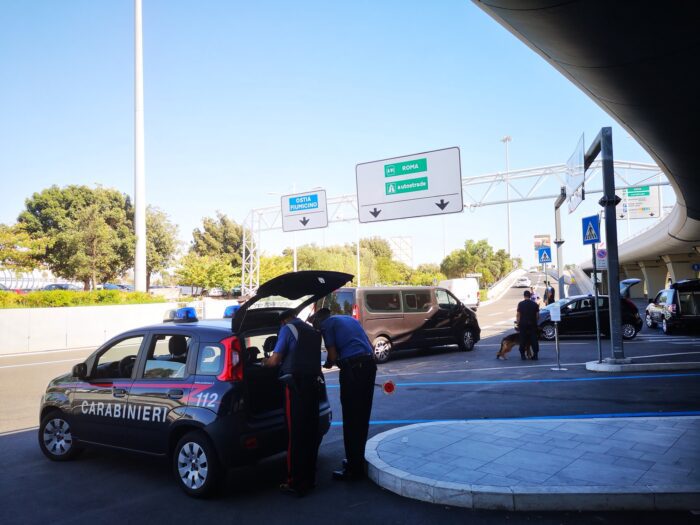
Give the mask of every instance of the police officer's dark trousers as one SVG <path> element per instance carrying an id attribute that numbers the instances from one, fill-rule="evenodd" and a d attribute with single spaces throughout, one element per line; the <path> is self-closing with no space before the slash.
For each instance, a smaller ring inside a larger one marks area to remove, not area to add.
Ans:
<path id="1" fill-rule="evenodd" d="M 533 358 L 537 358 L 539 352 L 538 331 L 536 327 L 532 326 L 520 326 L 519 345 L 520 355 L 524 357 L 524 351 L 526 346 L 529 346 L 532 350 Z"/>
<path id="2" fill-rule="evenodd" d="M 365 463 L 364 455 L 367 438 L 372 405 L 377 367 L 371 356 L 366 357 L 353 363 L 341 365 L 339 380 L 341 390 L 340 394 L 343 418 L 343 436 L 347 462 L 346 471 L 351 475 L 363 476 Z"/>
<path id="3" fill-rule="evenodd" d="M 289 437 L 287 458 L 288 484 L 293 488 L 301 492 L 309 491 L 315 485 L 315 477 L 317 456 L 320 443 L 319 432 L 319 420 L 320 386 L 318 375 L 294 374 L 288 381 L 285 389 L 286 397 L 286 413 Z"/>

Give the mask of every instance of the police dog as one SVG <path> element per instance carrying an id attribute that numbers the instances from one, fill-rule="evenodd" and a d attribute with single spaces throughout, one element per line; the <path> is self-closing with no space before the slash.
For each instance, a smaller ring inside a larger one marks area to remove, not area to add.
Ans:
<path id="1" fill-rule="evenodd" d="M 497 359 L 507 360 L 507 355 L 512 349 L 515 345 L 519 343 L 519 333 L 516 332 L 508 335 L 503 338 L 501 342 L 500 348 L 496 356 Z M 533 354 L 531 349 L 529 345 L 525 347 L 524 352 L 527 359 L 532 359 Z"/>

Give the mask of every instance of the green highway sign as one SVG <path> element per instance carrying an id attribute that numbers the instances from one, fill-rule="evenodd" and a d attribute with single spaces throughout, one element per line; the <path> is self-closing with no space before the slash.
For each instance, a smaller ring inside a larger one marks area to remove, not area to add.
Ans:
<path id="1" fill-rule="evenodd" d="M 626 191 L 628 197 L 649 196 L 650 194 L 650 186 L 642 186 L 640 187 L 627 188 Z"/>
<path id="2" fill-rule="evenodd" d="M 428 177 L 420 177 L 416 178 L 385 183 L 385 194 L 388 195 L 428 190 Z"/>
<path id="3" fill-rule="evenodd" d="M 421 158 L 408 161 L 384 165 L 384 171 L 385 177 L 389 177 L 412 174 L 427 171 L 427 158 Z"/>
<path id="4" fill-rule="evenodd" d="M 461 164 L 459 147 L 440 149 L 356 164 L 356 173 L 358 216 L 359 221 L 363 223 L 455 213 L 461 213 L 464 208 L 462 193 Z M 306 198 L 299 205 L 307 207 L 313 205 L 313 201 Z"/>

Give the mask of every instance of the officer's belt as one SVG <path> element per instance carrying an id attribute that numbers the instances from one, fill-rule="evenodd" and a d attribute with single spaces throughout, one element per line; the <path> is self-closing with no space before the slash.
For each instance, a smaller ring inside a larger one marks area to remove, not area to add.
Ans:
<path id="1" fill-rule="evenodd" d="M 342 359 L 338 359 L 337 363 L 340 369 L 347 368 L 358 367 L 365 363 L 374 362 L 374 356 L 370 354 L 364 354 Z"/>

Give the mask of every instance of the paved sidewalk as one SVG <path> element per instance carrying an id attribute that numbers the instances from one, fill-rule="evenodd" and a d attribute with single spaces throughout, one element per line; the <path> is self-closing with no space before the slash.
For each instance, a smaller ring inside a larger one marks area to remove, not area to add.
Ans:
<path id="1" fill-rule="evenodd" d="M 366 452 L 370 478 L 381 486 L 405 497 L 442 504 L 472 508 L 518 510 L 637 510 L 700 509 L 700 417 L 664 417 L 545 420 L 486 420 L 426 423 L 401 427 L 379 434 L 368 441 Z"/>

